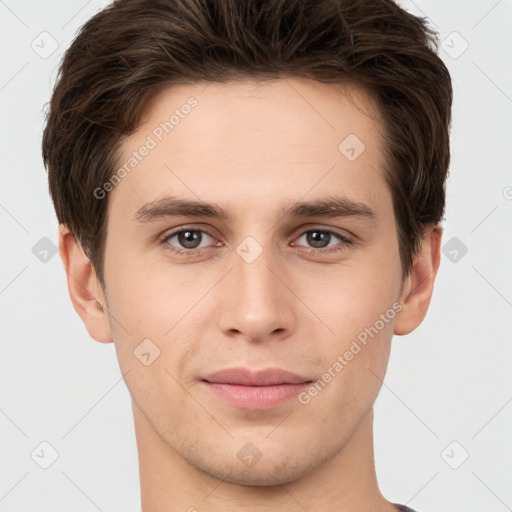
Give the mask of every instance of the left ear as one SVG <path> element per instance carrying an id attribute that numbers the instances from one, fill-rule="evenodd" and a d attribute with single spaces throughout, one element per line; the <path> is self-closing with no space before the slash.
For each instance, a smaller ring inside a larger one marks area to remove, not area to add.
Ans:
<path id="1" fill-rule="evenodd" d="M 403 308 L 396 316 L 394 328 L 394 334 L 399 335 L 404 335 L 408 334 L 418 327 L 425 317 L 431 300 L 435 280 L 440 263 L 441 237 L 442 239 L 443 228 L 438 224 L 428 228 L 424 233 L 424 238 L 421 243 L 421 246 L 414 260 L 413 266 L 409 275 L 405 280 L 400 300 Z"/>

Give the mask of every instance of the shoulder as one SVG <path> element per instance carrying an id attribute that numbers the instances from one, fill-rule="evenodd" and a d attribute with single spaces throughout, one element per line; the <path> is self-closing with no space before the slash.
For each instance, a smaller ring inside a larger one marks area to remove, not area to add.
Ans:
<path id="1" fill-rule="evenodd" d="M 394 504 L 398 509 L 399 511 L 404 512 L 418 512 L 404 505 L 398 504 Z"/>

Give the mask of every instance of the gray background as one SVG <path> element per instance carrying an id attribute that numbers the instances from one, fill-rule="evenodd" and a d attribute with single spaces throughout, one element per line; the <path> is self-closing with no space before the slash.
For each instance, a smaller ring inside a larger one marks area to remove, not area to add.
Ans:
<path id="1" fill-rule="evenodd" d="M 511 257 L 512 179 L 510 151 L 512 140 L 512 0 L 488 0 L 464 2 L 436 0 L 402 0 L 401 5 L 413 13 L 427 15 L 443 40 L 440 52 L 452 73 L 455 96 L 451 162 L 442 260 L 429 313 L 421 326 L 409 336 L 394 338 L 389 368 L 376 404 L 375 443 L 377 473 L 382 492 L 391 501 L 405 503 L 422 512 L 512 511 L 512 439 L 511 328 L 512 298 Z M 68 298 L 64 271 L 58 255 L 51 252 L 57 242 L 57 223 L 49 197 L 40 151 L 44 104 L 48 101 L 62 52 L 68 47 L 79 26 L 108 2 L 76 0 L 30 1 L 0 0 L 2 71 L 0 75 L 2 183 L 0 195 L 0 220 L 3 236 L 0 278 L 1 344 L 0 379 L 0 512 L 32 511 L 138 511 L 140 500 L 137 455 L 129 395 L 121 378 L 113 344 L 104 345 L 91 340 Z"/>

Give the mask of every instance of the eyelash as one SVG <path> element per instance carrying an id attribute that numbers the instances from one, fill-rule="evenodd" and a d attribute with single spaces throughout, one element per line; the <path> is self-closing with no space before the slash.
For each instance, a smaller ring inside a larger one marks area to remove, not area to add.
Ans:
<path id="1" fill-rule="evenodd" d="M 198 255 L 208 248 L 194 249 L 175 249 L 168 243 L 171 238 L 180 233 L 188 231 L 205 233 L 212 238 L 216 239 L 206 231 L 202 229 L 185 228 L 181 228 L 165 235 L 163 239 L 161 240 L 162 244 L 166 245 L 166 249 L 179 256 L 193 257 Z M 349 237 L 332 229 L 324 228 L 321 229 L 317 228 L 313 228 L 302 232 L 295 238 L 299 238 L 308 233 L 315 232 L 328 233 L 337 237 L 346 245 L 351 245 L 354 241 Z M 302 247 L 311 253 L 329 253 L 341 251 L 345 247 L 324 249 L 308 248 Z"/>

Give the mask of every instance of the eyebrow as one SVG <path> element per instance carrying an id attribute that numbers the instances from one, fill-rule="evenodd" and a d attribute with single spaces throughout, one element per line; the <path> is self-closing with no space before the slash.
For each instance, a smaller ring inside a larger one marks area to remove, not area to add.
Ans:
<path id="1" fill-rule="evenodd" d="M 290 202 L 282 206 L 279 214 L 279 218 L 290 217 L 296 218 L 315 217 L 335 218 L 350 217 L 355 217 L 373 224 L 377 224 L 377 215 L 370 207 L 363 203 L 343 197 L 330 196 L 325 198 L 302 202 Z M 187 200 L 175 197 L 167 197 L 145 204 L 134 214 L 133 221 L 142 223 L 151 222 L 164 218 L 177 216 L 194 217 L 204 217 L 218 219 L 222 221 L 231 221 L 233 218 L 229 211 L 223 208 L 218 204 L 192 200 Z"/>

